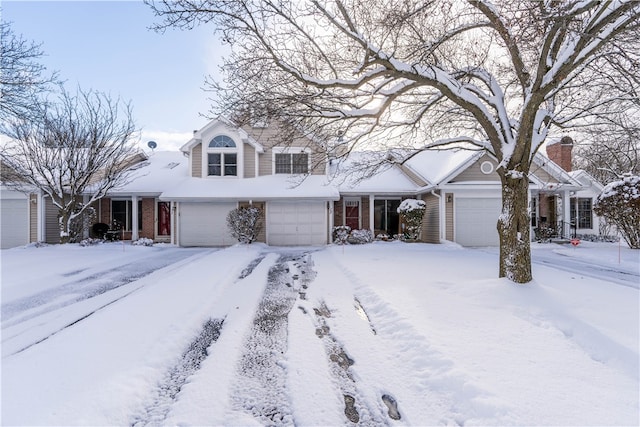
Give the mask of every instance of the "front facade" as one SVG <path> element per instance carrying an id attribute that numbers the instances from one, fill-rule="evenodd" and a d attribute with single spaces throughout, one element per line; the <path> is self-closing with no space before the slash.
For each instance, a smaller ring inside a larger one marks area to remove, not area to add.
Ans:
<path id="1" fill-rule="evenodd" d="M 227 246 L 238 242 L 231 236 L 225 221 L 229 212 L 237 207 L 252 206 L 261 208 L 263 213 L 263 229 L 257 241 L 276 246 L 315 246 L 329 243 L 332 220 L 331 203 L 339 198 L 337 190 L 326 183 L 326 154 L 312 139 L 296 134 L 284 141 L 282 135 L 290 134 L 277 127 L 251 126 L 239 127 L 224 119 L 213 121 L 199 131 L 194 132 L 193 138 L 180 149 L 188 159 L 188 175 L 164 192 L 159 199 L 169 203 L 176 219 L 173 224 L 172 242 L 181 246 Z"/>
<path id="2" fill-rule="evenodd" d="M 498 161 L 487 153 L 461 150 L 428 150 L 395 162 L 392 166 L 364 179 L 352 179 L 349 162 L 337 166 L 320 144 L 303 135 L 274 126 L 237 126 L 226 119 L 217 119 L 196 132 L 180 151 L 151 153 L 139 169 L 139 175 L 125 186 L 111 192 L 95 204 L 95 221 L 107 224 L 126 240 L 148 239 L 184 246 L 228 246 L 237 243 L 228 230 L 226 219 L 229 212 L 238 207 L 256 206 L 263 211 L 263 228 L 257 240 L 273 246 L 317 246 L 331 243 L 333 226 L 347 225 L 353 230 L 368 230 L 377 237 L 389 240 L 403 235 L 405 227 L 397 210 L 402 200 L 410 198 L 424 200 L 426 207 L 420 240 L 429 243 L 452 241 L 464 246 L 497 246 L 499 242 L 496 226 L 501 210 L 501 183 L 496 170 Z M 549 145 L 548 156 L 536 155 L 530 173 L 531 238 L 568 238 L 578 234 L 600 234 L 603 226 L 593 212 L 593 202 L 602 189 L 601 185 L 583 171 L 570 172 L 572 141 L 565 139 Z M 2 190 L 2 248 L 40 241 L 59 243 L 56 210 L 48 198 L 37 194 L 26 196 Z"/>

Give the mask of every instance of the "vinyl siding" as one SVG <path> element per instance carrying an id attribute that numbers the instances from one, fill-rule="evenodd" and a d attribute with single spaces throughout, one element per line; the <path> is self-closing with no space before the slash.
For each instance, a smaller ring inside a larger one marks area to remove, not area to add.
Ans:
<path id="1" fill-rule="evenodd" d="M 453 193 L 445 193 L 445 228 L 446 230 L 445 235 L 445 239 L 449 241 L 454 241 L 454 204 Z M 451 196 L 452 201 L 447 203 L 447 197 Z"/>
<path id="2" fill-rule="evenodd" d="M 33 243 L 38 241 L 37 233 L 38 226 L 37 217 L 38 209 L 37 198 L 37 194 L 30 194 L 29 197 L 30 202 L 29 205 L 29 242 Z"/>
<path id="3" fill-rule="evenodd" d="M 191 177 L 202 177 L 202 144 L 198 144 L 192 148 L 191 159 L 192 168 L 192 172 Z"/>
<path id="4" fill-rule="evenodd" d="M 426 209 L 422 223 L 422 233 L 421 238 L 423 242 L 430 243 L 440 243 L 440 237 L 439 198 L 431 194 L 426 194 L 422 196 L 422 200 L 426 202 Z"/>
<path id="5" fill-rule="evenodd" d="M 487 156 L 483 156 L 477 161 L 453 179 L 451 182 L 476 181 L 500 181 L 500 178 L 496 171 L 497 162 Z M 493 170 L 490 174 L 486 174 L 481 171 L 481 164 L 485 162 L 489 162 L 493 165 Z"/>
<path id="6" fill-rule="evenodd" d="M 243 144 L 243 153 L 244 159 L 243 163 L 244 169 L 244 178 L 251 178 L 255 177 L 255 148 L 249 144 Z"/>
<path id="7" fill-rule="evenodd" d="M 55 244 L 60 243 L 60 230 L 58 220 L 58 209 L 53 203 L 50 197 L 46 197 L 45 200 L 45 243 Z"/>

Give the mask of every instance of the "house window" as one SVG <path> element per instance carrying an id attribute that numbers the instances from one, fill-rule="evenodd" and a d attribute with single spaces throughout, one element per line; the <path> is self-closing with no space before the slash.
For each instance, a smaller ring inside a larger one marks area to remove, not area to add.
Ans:
<path id="1" fill-rule="evenodd" d="M 225 135 L 220 135 L 213 138 L 213 139 L 209 144 L 209 148 L 235 148 L 236 146 L 235 142 L 229 137 Z"/>
<path id="2" fill-rule="evenodd" d="M 208 176 L 237 176 L 237 153 L 208 153 Z"/>
<path id="3" fill-rule="evenodd" d="M 400 206 L 401 200 L 397 199 L 393 199 L 391 200 L 374 200 L 374 225 L 376 232 L 386 233 L 387 235 L 392 236 L 400 233 L 400 222 L 399 215 L 397 211 L 398 207 Z"/>
<path id="4" fill-rule="evenodd" d="M 133 222 L 132 219 L 132 200 L 111 200 L 111 217 L 112 227 L 118 227 L 125 231 L 131 231 Z M 138 200 L 138 231 L 142 230 L 142 200 Z"/>
<path id="5" fill-rule="evenodd" d="M 208 146 L 207 165 L 207 172 L 208 176 L 238 176 L 238 155 L 236 151 L 236 145 L 233 139 L 225 135 L 218 135 L 211 140 Z"/>
<path id="6" fill-rule="evenodd" d="M 275 153 L 275 174 L 308 174 L 308 153 Z"/>
<path id="7" fill-rule="evenodd" d="M 531 199 L 530 207 L 531 225 L 533 227 L 537 227 L 537 197 L 536 199 L 535 197 Z"/>
<path id="8" fill-rule="evenodd" d="M 571 220 L 575 225 L 576 217 L 576 211 L 577 213 L 577 229 L 590 229 L 593 227 L 593 223 L 592 202 L 592 198 L 572 198 L 570 205 L 570 214 Z"/>

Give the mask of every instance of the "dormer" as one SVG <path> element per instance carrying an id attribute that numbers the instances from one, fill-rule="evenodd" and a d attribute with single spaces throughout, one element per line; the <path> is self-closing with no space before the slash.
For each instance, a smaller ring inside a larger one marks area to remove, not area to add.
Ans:
<path id="1" fill-rule="evenodd" d="M 218 119 L 211 122 L 201 129 L 194 132 L 193 138 L 179 149 L 189 155 L 189 170 L 192 177 L 211 179 L 232 179 L 253 177 L 257 175 L 258 154 L 264 153 L 264 148 L 244 131 L 226 119 Z"/>

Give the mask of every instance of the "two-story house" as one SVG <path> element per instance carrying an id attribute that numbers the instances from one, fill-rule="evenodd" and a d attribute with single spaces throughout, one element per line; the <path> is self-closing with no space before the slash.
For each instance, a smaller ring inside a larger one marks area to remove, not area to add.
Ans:
<path id="1" fill-rule="evenodd" d="M 289 136 L 291 131 L 274 125 L 238 127 L 226 119 L 218 119 L 211 122 L 193 134 L 193 138 L 179 149 L 188 157 L 188 174 L 162 193 L 160 200 L 171 204 L 172 220 L 172 242 L 182 246 L 226 246 L 236 243 L 226 224 L 227 214 L 233 209 L 243 206 L 255 206 L 263 209 L 263 230 L 258 240 L 273 246 L 306 245 L 323 245 L 329 242 L 333 218 L 331 214 L 332 202 L 340 198 L 336 188 L 328 184 L 326 176 L 327 156 L 321 145 L 300 133 Z"/>

